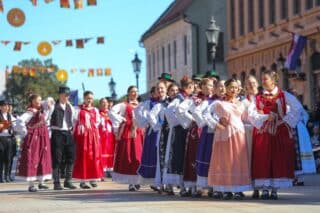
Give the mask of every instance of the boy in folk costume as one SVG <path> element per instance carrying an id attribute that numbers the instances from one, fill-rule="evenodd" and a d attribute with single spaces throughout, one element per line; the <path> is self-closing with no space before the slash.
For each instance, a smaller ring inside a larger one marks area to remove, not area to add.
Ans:
<path id="1" fill-rule="evenodd" d="M 54 185 L 54 190 L 61 190 L 63 189 L 60 183 L 61 169 L 63 162 L 65 165 L 65 175 L 64 188 L 75 189 L 77 188 L 72 184 L 72 178 L 73 168 L 75 157 L 75 144 L 72 132 L 74 124 L 75 116 L 75 110 L 69 102 L 69 98 L 70 90 L 68 87 L 59 87 L 59 94 L 58 101 L 54 104 L 54 108 L 51 115 L 50 120 L 50 125 L 52 133 L 51 138 L 51 143 L 52 161 Z"/>
<path id="2" fill-rule="evenodd" d="M 262 84 L 264 89 L 261 94 L 258 94 L 254 103 L 249 106 L 249 120 L 255 127 L 253 134 L 252 163 L 252 178 L 255 189 L 263 189 L 261 199 L 278 199 L 278 195 L 277 192 L 278 188 L 284 188 L 292 186 L 292 182 L 294 177 L 295 158 L 294 139 L 293 141 L 292 129 L 295 128 L 300 118 L 299 113 L 300 113 L 301 105 L 294 96 L 282 90 L 277 86 L 278 76 L 276 72 L 267 70 L 262 73 Z M 259 194 L 258 193 L 253 197 L 258 198 Z M 268 193 L 271 188 L 271 195 Z"/>
<path id="3" fill-rule="evenodd" d="M 140 188 L 139 183 L 139 177 L 137 171 L 141 163 L 141 159 L 143 138 L 143 130 L 136 125 L 135 120 L 134 110 L 138 105 L 138 89 L 134 86 L 130 86 L 127 91 L 128 97 L 128 101 L 114 105 L 110 112 L 110 116 L 116 136 L 117 142 L 115 153 L 115 157 L 114 170 L 112 177 L 113 181 L 122 183 L 129 184 L 129 191 L 135 191 Z"/>

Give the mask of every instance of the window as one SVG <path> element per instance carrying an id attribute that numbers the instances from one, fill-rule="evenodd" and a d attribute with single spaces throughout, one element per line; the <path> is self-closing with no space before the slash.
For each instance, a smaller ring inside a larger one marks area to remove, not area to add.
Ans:
<path id="1" fill-rule="evenodd" d="M 239 0 L 239 20 L 240 36 L 244 35 L 244 0 Z"/>
<path id="2" fill-rule="evenodd" d="M 171 72 L 171 44 L 168 44 L 168 48 L 167 46 L 168 50 L 168 72 Z"/>
<path id="3" fill-rule="evenodd" d="M 313 6 L 313 0 L 306 0 L 305 3 L 305 9 L 308 10 L 312 8 L 313 8 L 314 4 Z"/>
<path id="4" fill-rule="evenodd" d="M 177 45 L 175 40 L 173 45 L 174 51 L 173 49 L 174 52 L 174 69 L 177 69 Z"/>
<path id="5" fill-rule="evenodd" d="M 166 72 L 165 65 L 165 47 L 162 47 L 162 72 Z"/>
<path id="6" fill-rule="evenodd" d="M 259 28 L 263 28 L 264 26 L 264 0 L 259 0 Z"/>
<path id="7" fill-rule="evenodd" d="M 254 0 L 248 0 L 248 30 L 249 32 L 253 32 L 254 30 L 254 22 L 255 18 L 254 17 Z"/>
<path id="8" fill-rule="evenodd" d="M 231 15 L 230 19 L 231 35 L 231 39 L 235 39 L 236 36 L 235 33 L 236 35 L 235 30 L 235 1 L 233 0 L 231 0 L 230 7 L 230 17 Z"/>
<path id="9" fill-rule="evenodd" d="M 311 57 L 311 70 L 313 71 L 320 70 L 320 52 L 314 52 Z"/>
<path id="10" fill-rule="evenodd" d="M 152 67 L 153 71 L 153 75 L 155 78 L 156 74 L 156 63 L 155 52 L 153 52 L 152 55 L 152 65 L 153 69 Z"/>
<path id="11" fill-rule="evenodd" d="M 184 45 L 184 65 L 187 65 L 187 61 L 188 63 L 187 58 L 187 35 L 184 35 L 183 43 Z"/>
<path id="12" fill-rule="evenodd" d="M 298 15 L 300 13 L 301 9 L 301 5 L 299 4 L 301 4 L 301 0 L 294 0 L 293 3 L 293 13 L 294 15 Z"/>
<path id="13" fill-rule="evenodd" d="M 275 23 L 276 15 L 275 0 L 270 0 L 269 3 L 269 22 L 270 24 L 274 24 Z"/>
<path id="14" fill-rule="evenodd" d="M 250 71 L 250 75 L 255 76 L 256 76 L 256 70 L 255 69 L 251 69 Z"/>
<path id="15" fill-rule="evenodd" d="M 288 0 L 281 0 L 281 19 L 287 19 L 288 17 Z"/>

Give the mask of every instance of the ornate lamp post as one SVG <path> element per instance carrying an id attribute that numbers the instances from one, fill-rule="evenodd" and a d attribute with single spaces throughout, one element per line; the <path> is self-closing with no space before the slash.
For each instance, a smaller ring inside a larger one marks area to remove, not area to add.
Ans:
<path id="1" fill-rule="evenodd" d="M 220 30 L 220 26 L 219 28 L 216 24 L 216 20 L 215 22 L 214 17 L 212 17 L 210 21 L 210 24 L 206 31 L 206 35 L 208 43 L 212 45 L 211 51 L 211 55 L 213 60 L 213 70 L 215 70 L 215 62 L 216 50 L 218 43 L 219 36 Z"/>
<path id="2" fill-rule="evenodd" d="M 112 79 L 114 78 L 111 78 L 109 84 L 108 82 L 110 93 L 111 95 L 113 100 L 115 101 L 117 97 L 117 95 L 115 91 L 116 82 Z"/>
<path id="3" fill-rule="evenodd" d="M 282 53 L 280 53 L 278 58 L 277 61 L 277 67 L 282 71 L 283 75 L 282 74 L 283 78 L 283 89 L 286 90 L 288 89 L 289 83 L 288 69 L 285 67 L 285 63 L 286 59 L 283 57 Z"/>
<path id="4" fill-rule="evenodd" d="M 136 57 L 132 60 L 133 70 L 135 74 L 136 78 L 136 85 L 139 90 L 139 76 L 141 69 L 141 65 L 142 61 L 138 58 L 138 54 L 136 52 L 135 56 Z"/>

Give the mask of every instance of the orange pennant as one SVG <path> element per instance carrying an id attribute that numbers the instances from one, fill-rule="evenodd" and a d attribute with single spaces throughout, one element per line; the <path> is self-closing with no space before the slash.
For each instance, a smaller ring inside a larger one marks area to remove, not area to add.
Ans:
<path id="1" fill-rule="evenodd" d="M 63 8 L 70 8 L 70 4 L 69 0 L 60 0 L 60 7 Z"/>
<path id="2" fill-rule="evenodd" d="M 19 66 L 13 66 L 12 69 L 12 73 L 17 74 L 19 74 L 21 70 Z"/>
<path id="3" fill-rule="evenodd" d="M 90 6 L 96 6 L 97 4 L 97 0 L 87 0 L 87 5 Z"/>
<path id="4" fill-rule="evenodd" d="M 88 77 L 93 77 L 94 75 L 94 68 L 93 70 L 92 68 L 88 70 Z"/>
<path id="5" fill-rule="evenodd" d="M 96 71 L 96 75 L 98 76 L 102 76 L 103 74 L 103 70 L 100 68 L 99 67 Z"/>
<path id="6" fill-rule="evenodd" d="M 83 7 L 83 0 L 74 0 L 75 9 L 82 9 Z"/>
<path id="7" fill-rule="evenodd" d="M 97 44 L 104 44 L 104 37 L 98 37 L 97 40 Z"/>
<path id="8" fill-rule="evenodd" d="M 36 68 L 32 67 L 34 68 L 30 68 L 29 72 L 29 76 L 32 77 L 36 77 Z"/>
<path id="9" fill-rule="evenodd" d="M 84 48 L 84 40 L 82 39 L 77 39 L 76 42 L 76 48 Z"/>
<path id="10" fill-rule="evenodd" d="M 14 51 L 20 51 L 22 47 L 22 42 L 18 41 L 15 42 Z"/>
<path id="11" fill-rule="evenodd" d="M 105 74 L 106 76 L 110 76 L 111 74 L 111 68 L 106 68 L 105 70 Z"/>

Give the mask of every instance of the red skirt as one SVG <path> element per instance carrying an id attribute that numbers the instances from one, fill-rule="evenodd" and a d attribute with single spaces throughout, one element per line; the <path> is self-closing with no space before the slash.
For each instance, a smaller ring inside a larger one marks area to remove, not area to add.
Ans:
<path id="1" fill-rule="evenodd" d="M 113 168 L 114 160 L 115 141 L 115 138 L 113 133 L 107 130 L 103 131 L 100 127 L 99 131 L 100 135 L 101 152 L 102 152 L 101 156 L 102 160 L 102 165 L 104 170 L 111 169 Z"/>
<path id="2" fill-rule="evenodd" d="M 291 128 L 284 124 L 282 124 L 278 127 L 275 135 L 265 132 L 259 133 L 260 130 L 254 129 L 253 136 L 252 159 L 252 179 L 276 179 L 283 178 L 290 179 L 294 178 L 295 158 L 295 152 L 294 143 L 291 133 L 290 135 Z"/>

